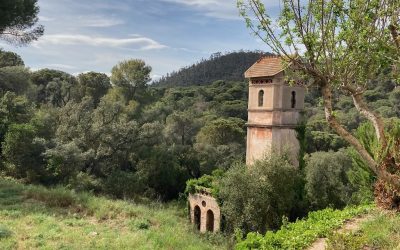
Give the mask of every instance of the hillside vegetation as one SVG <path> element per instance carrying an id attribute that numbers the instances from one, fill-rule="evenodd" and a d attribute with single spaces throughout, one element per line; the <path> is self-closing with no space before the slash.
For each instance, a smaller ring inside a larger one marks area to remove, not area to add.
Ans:
<path id="1" fill-rule="evenodd" d="M 150 202 L 146 205 L 95 197 L 86 193 L 76 193 L 63 188 L 48 189 L 38 186 L 26 186 L 11 180 L 0 178 L 0 249 L 136 249 L 226 249 L 227 240 L 218 235 L 209 235 L 201 236 L 188 222 L 187 215 L 184 207 L 176 203 L 164 204 Z"/>
<path id="2" fill-rule="evenodd" d="M 213 82 L 218 80 L 235 81 L 244 81 L 244 72 L 252 65 L 263 56 L 270 54 L 260 51 L 239 51 L 237 52 L 232 52 L 224 54 L 218 53 L 213 54 L 210 58 L 201 60 L 201 61 L 166 75 L 153 83 L 154 86 L 169 87 L 179 86 L 208 85 Z"/>

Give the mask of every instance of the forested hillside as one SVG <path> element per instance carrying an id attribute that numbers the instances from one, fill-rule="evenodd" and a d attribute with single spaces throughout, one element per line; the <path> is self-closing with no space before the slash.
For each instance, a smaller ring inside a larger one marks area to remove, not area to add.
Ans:
<path id="1" fill-rule="evenodd" d="M 256 164 L 252 171 L 259 171 L 254 175 L 243 165 L 245 153 L 248 87 L 247 82 L 219 80 L 203 86 L 169 87 L 155 87 L 148 84 L 151 68 L 140 60 L 132 60 L 119 63 L 112 70 L 111 80 L 107 75 L 95 72 L 83 73 L 76 77 L 61 71 L 46 69 L 33 72 L 26 68 L 22 59 L 15 53 L 1 51 L 0 72 L 1 93 L 0 102 L 0 129 L 1 151 L 0 174 L 29 183 L 42 184 L 47 186 L 62 185 L 77 191 L 88 191 L 117 198 L 137 200 L 148 199 L 166 201 L 176 199 L 202 185 L 215 191 L 224 202 L 222 208 L 227 219 L 224 230 L 232 233 L 234 228 L 241 228 L 243 232 L 262 231 L 280 228 L 282 216 L 287 216 L 289 220 L 295 220 L 311 211 L 329 207 L 342 208 L 347 205 L 369 202 L 373 199 L 373 185 L 375 177 L 358 155 L 344 140 L 333 132 L 327 124 L 319 91 L 313 87 L 307 90 L 304 118 L 304 126 L 299 126 L 298 135 L 303 147 L 300 155 L 301 171 L 294 171 L 290 162 L 278 156 Z M 400 113 L 400 90 L 394 82 L 377 78 L 370 82 L 365 97 L 369 105 L 386 119 L 387 124 L 397 124 Z M 356 110 L 350 97 L 334 92 L 334 104 L 338 111 L 336 115 L 350 131 L 369 145 L 373 145 L 373 128 Z M 277 204 L 272 210 L 259 208 L 269 204 Z M 259 197 L 259 193 L 266 192 L 277 195 Z M 261 215 L 271 219 L 257 220 Z"/>
<path id="2" fill-rule="evenodd" d="M 93 72 L 82 74 L 76 77 L 64 72 L 48 69 L 32 72 L 24 66 L 23 60 L 17 54 L 2 51 L 0 66 L 1 92 L 0 107 L 1 173 L 31 183 L 40 183 L 48 185 L 63 184 L 75 189 L 105 193 L 117 197 L 132 197 L 144 196 L 166 200 L 175 198 L 184 191 L 186 181 L 212 172 L 217 169 L 225 171 L 231 167 L 233 163 L 244 160 L 247 112 L 248 83 L 223 80 L 210 83 L 206 86 L 177 87 L 171 88 L 156 87 L 146 84 L 149 78 L 144 77 L 141 85 L 130 86 L 118 79 L 118 72 L 122 67 L 113 68 L 113 87 L 107 75 Z M 321 151 L 337 150 L 349 146 L 327 126 L 318 92 L 314 89 L 309 89 L 306 98 L 305 121 L 306 154 Z M 386 118 L 400 117 L 400 91 L 393 82 L 376 80 L 365 95 L 371 106 Z M 350 130 L 355 131 L 365 121 L 355 109 L 350 97 L 342 96 L 334 103 L 340 110 L 338 116 Z M 149 73 L 149 68 L 142 62 L 133 60 L 133 65 Z"/>
<path id="3" fill-rule="evenodd" d="M 268 54 L 261 51 L 239 51 L 224 54 L 220 53 L 215 53 L 208 59 L 204 59 L 192 65 L 173 72 L 153 83 L 154 86 L 170 87 L 179 86 L 207 85 L 217 80 L 236 81 L 244 81 L 244 72 L 261 57 Z"/>

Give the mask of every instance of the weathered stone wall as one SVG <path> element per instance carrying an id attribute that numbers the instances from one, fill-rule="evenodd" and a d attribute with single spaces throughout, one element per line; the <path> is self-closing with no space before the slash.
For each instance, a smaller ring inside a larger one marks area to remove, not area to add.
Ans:
<path id="1" fill-rule="evenodd" d="M 211 223 L 207 219 L 207 212 L 210 211 L 213 213 L 213 228 L 212 232 L 216 232 L 220 231 L 221 214 L 219 206 L 215 198 L 208 195 L 200 194 L 190 194 L 189 196 L 190 218 L 192 223 L 194 224 L 196 223 L 195 218 L 195 208 L 197 205 L 200 209 L 201 214 L 200 215 L 200 232 L 207 232 L 207 223 Z"/>
<path id="2" fill-rule="evenodd" d="M 261 159 L 265 157 L 265 155 L 269 154 L 272 147 L 272 128 L 247 127 L 247 136 L 246 159 L 246 165 L 250 165 L 256 160 Z"/>

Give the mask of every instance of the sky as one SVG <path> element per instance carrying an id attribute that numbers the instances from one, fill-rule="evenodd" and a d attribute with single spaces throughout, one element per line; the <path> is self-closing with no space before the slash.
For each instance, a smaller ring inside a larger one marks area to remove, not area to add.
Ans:
<path id="1" fill-rule="evenodd" d="M 153 68 L 152 75 L 153 81 L 166 74 L 192 64 L 217 52 L 225 52 L 241 50 L 261 50 L 268 51 L 268 47 L 255 37 L 246 26 L 244 20 L 240 17 L 236 8 L 236 0 L 37 0 L 40 7 L 39 23 L 45 26 L 45 35 L 35 42 L 25 47 L 14 47 L 0 42 L 0 47 L 17 53 L 21 55 L 27 66 L 34 70 L 49 68 L 60 70 L 76 75 L 83 72 L 94 71 L 109 74 L 113 66 L 122 60 L 141 59 Z M 279 8 L 279 0 L 265 0 L 266 7 L 273 12 Z"/>

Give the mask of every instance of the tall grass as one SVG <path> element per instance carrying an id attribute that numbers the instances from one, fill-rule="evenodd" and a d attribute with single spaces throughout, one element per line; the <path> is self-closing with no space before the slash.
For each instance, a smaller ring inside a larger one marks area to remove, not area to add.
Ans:
<path id="1" fill-rule="evenodd" d="M 131 201 L 111 200 L 104 197 L 96 197 L 88 193 L 79 193 L 60 187 L 49 189 L 41 186 L 23 185 L 14 181 L 0 178 L 0 236 L 0 249 L 58 249 L 62 248 L 71 249 L 219 249 L 227 249 L 227 238 L 221 235 L 201 235 L 188 222 L 184 204 L 174 203 L 165 204 L 156 202 L 143 204 L 135 203 Z"/>

